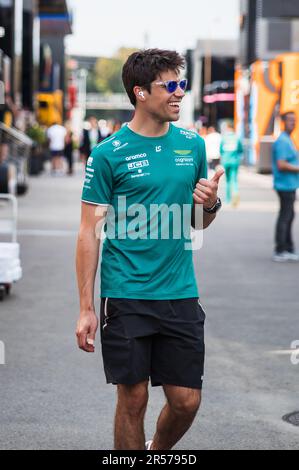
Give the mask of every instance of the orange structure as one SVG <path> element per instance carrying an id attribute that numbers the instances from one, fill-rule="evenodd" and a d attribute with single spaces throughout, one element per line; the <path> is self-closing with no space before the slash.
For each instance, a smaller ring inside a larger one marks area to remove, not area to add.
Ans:
<path id="1" fill-rule="evenodd" d="M 297 126 L 293 133 L 292 137 L 297 148 L 299 149 L 299 53 L 286 53 L 278 56 L 274 59 L 270 61 L 257 61 L 252 64 L 249 73 L 249 79 L 248 94 L 247 98 L 241 91 L 241 86 L 242 78 L 246 72 L 240 69 L 236 71 L 236 97 L 235 117 L 236 129 L 240 128 L 242 121 L 244 133 L 250 140 L 249 163 L 260 165 L 260 159 L 264 159 L 263 166 L 271 167 L 270 154 L 269 146 L 275 139 L 278 135 L 281 129 L 281 124 L 280 115 L 288 111 L 292 111 L 296 113 L 297 117 Z M 265 161 L 263 152 L 267 152 L 268 154 Z M 240 99 L 243 100 L 243 107 L 240 103 Z"/>

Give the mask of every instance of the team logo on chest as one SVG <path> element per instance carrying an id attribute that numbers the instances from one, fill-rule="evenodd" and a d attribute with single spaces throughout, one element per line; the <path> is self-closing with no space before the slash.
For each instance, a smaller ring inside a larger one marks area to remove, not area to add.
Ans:
<path id="1" fill-rule="evenodd" d="M 192 153 L 192 150 L 174 150 L 174 153 L 178 155 L 184 156 L 189 155 Z"/>
<path id="2" fill-rule="evenodd" d="M 132 162 L 128 164 L 128 169 L 131 170 L 139 169 L 143 167 L 149 166 L 149 164 L 148 160 L 142 160 L 144 161 Z"/>
<path id="3" fill-rule="evenodd" d="M 144 173 L 145 168 L 150 166 L 149 160 L 145 157 L 147 157 L 147 153 L 141 153 L 136 155 L 126 156 L 125 158 L 126 162 L 130 162 L 126 164 L 128 169 L 131 173 L 131 178 L 135 178 L 139 177 L 148 176 L 151 174 L 149 173 Z"/>
<path id="4" fill-rule="evenodd" d="M 174 150 L 174 154 L 178 156 L 175 158 L 175 162 L 176 166 L 193 166 L 194 164 L 194 160 L 192 154 L 192 150 Z"/>

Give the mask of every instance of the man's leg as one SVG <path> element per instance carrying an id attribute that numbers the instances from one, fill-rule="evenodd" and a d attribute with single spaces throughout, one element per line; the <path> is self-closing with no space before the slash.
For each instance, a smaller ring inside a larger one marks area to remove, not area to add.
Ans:
<path id="1" fill-rule="evenodd" d="M 238 176 L 239 167 L 238 165 L 234 165 L 231 170 L 232 174 L 231 178 L 232 180 L 232 188 L 233 194 L 237 194 L 239 193 Z"/>
<path id="2" fill-rule="evenodd" d="M 228 165 L 225 166 L 226 185 L 226 203 L 230 203 L 231 201 L 231 167 Z"/>
<path id="3" fill-rule="evenodd" d="M 277 191 L 280 201 L 280 209 L 278 217 L 276 224 L 275 236 L 276 252 L 281 253 L 287 250 L 287 241 L 288 231 L 290 216 L 289 212 L 288 195 L 289 192 L 283 191 Z"/>
<path id="4" fill-rule="evenodd" d="M 63 156 L 63 154 L 61 154 L 60 156 L 59 154 L 58 161 L 58 166 L 59 164 L 58 168 L 61 172 L 62 171 L 64 167 Z"/>
<path id="5" fill-rule="evenodd" d="M 170 450 L 182 437 L 190 427 L 195 417 L 200 405 L 201 399 L 201 391 L 198 389 L 194 389 L 170 385 L 162 385 L 167 399 L 167 403 L 164 408 L 163 408 L 158 420 L 156 433 L 153 439 L 151 450 Z"/>
<path id="6" fill-rule="evenodd" d="M 148 399 L 148 381 L 145 381 L 138 384 L 132 385 L 117 385 L 118 395 L 118 399 L 115 418 L 115 442 L 114 446 L 115 450 L 145 450 L 144 420 Z"/>
<path id="7" fill-rule="evenodd" d="M 233 205 L 236 206 L 238 205 L 239 201 L 239 193 L 238 176 L 239 166 L 237 165 L 233 165 L 231 169 L 232 190 L 233 196 Z"/>
<path id="8" fill-rule="evenodd" d="M 54 173 L 56 170 L 56 156 L 54 155 L 51 156 L 51 160 L 52 172 Z"/>
<path id="9" fill-rule="evenodd" d="M 295 213 L 294 206 L 296 198 L 296 193 L 295 191 L 291 191 L 288 200 L 287 205 L 288 221 L 287 226 L 286 243 L 286 247 L 287 251 L 293 253 L 295 250 L 295 248 L 292 236 L 292 225 L 295 217 Z"/>
<path id="10" fill-rule="evenodd" d="M 56 155 L 53 158 L 53 169 L 55 172 L 59 170 L 60 168 L 60 157 Z"/>

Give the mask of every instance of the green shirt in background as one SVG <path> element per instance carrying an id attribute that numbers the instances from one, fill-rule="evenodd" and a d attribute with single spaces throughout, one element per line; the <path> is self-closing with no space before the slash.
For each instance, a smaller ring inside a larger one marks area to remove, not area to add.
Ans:
<path id="1" fill-rule="evenodd" d="M 193 203 L 193 192 L 198 179 L 207 177 L 207 166 L 204 141 L 197 133 L 182 129 L 170 124 L 168 133 L 161 137 L 145 137 L 135 133 L 126 126 L 109 138 L 97 145 L 88 160 L 82 197 L 82 201 L 98 205 L 109 205 L 115 212 L 115 226 L 111 225 L 109 209 L 105 228 L 107 236 L 103 246 L 101 270 L 101 297 L 162 300 L 198 297 L 198 293 L 193 264 L 192 251 L 184 249 L 186 241 L 190 243 L 191 208 Z M 178 239 L 173 226 L 173 214 L 169 210 L 169 239 L 165 239 L 161 236 L 167 228 L 164 220 L 152 208 L 162 204 L 170 205 L 177 204 L 182 210 L 184 204 L 189 206 L 188 218 L 182 216 L 180 220 L 189 226 L 188 238 L 182 229 Z M 138 217 L 139 224 L 133 223 L 139 213 L 142 204 L 142 216 Z M 114 230 L 116 237 L 111 236 Z M 126 202 L 125 207 L 123 203 L 124 197 Z"/>
<path id="2" fill-rule="evenodd" d="M 238 165 L 240 164 L 243 152 L 243 147 L 241 142 L 237 135 L 233 132 L 229 132 L 224 134 L 221 141 L 220 148 L 221 160 L 221 164 L 225 166 L 228 165 Z"/>

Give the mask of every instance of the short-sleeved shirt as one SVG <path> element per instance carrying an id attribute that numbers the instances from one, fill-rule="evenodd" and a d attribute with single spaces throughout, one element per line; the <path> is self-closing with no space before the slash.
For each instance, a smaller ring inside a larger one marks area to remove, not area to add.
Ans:
<path id="1" fill-rule="evenodd" d="M 278 138 L 273 145 L 272 152 L 272 163 L 274 182 L 274 189 L 281 191 L 291 191 L 296 190 L 299 186 L 299 173 L 286 171 L 281 171 L 278 169 L 277 162 L 279 160 L 284 160 L 293 165 L 299 165 L 298 153 L 292 140 L 290 136 L 286 132 L 282 132 Z"/>
<path id="2" fill-rule="evenodd" d="M 162 300 L 199 297 L 192 258 L 192 250 L 186 248 L 186 241 L 190 242 L 191 209 L 193 204 L 193 192 L 198 179 L 207 177 L 207 167 L 204 141 L 197 133 L 185 130 L 170 124 L 167 134 L 159 137 L 144 137 L 132 131 L 129 127 L 125 126 L 112 136 L 99 144 L 92 152 L 87 162 L 82 201 L 97 205 L 109 205 L 105 228 L 107 236 L 104 241 L 101 268 L 101 297 Z"/>
<path id="3" fill-rule="evenodd" d="M 58 125 L 53 125 L 49 128 L 47 132 L 47 136 L 50 142 L 49 147 L 51 151 L 61 151 L 64 149 L 65 145 L 66 130 L 63 126 L 56 124 Z"/>
<path id="4" fill-rule="evenodd" d="M 207 156 L 207 160 L 210 161 L 221 158 L 220 157 L 220 152 L 221 136 L 222 135 L 217 132 L 212 132 L 205 137 L 206 150 Z"/>

